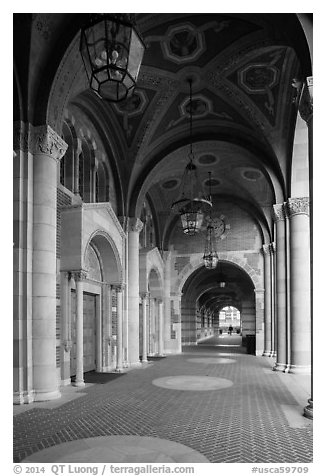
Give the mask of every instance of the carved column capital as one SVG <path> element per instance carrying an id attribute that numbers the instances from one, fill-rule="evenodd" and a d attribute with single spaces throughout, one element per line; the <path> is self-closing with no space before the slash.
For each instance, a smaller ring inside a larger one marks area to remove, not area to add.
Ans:
<path id="1" fill-rule="evenodd" d="M 128 231 L 136 232 L 140 233 L 143 228 L 143 224 L 141 220 L 139 218 L 133 217 L 129 217 L 128 222 Z"/>
<path id="2" fill-rule="evenodd" d="M 277 204 L 273 205 L 273 218 L 275 222 L 282 221 L 280 220 L 285 220 L 285 210 L 283 202 L 282 204 Z"/>
<path id="3" fill-rule="evenodd" d="M 63 156 L 67 150 L 68 146 L 62 138 L 49 126 L 45 125 L 34 128 L 33 134 L 32 145 L 32 154 L 43 154 L 47 155 L 56 160 L 60 160 Z"/>
<path id="4" fill-rule="evenodd" d="M 268 256 L 272 253 L 271 252 L 270 244 L 264 244 L 262 247 L 263 254 L 266 256 Z"/>
<path id="5" fill-rule="evenodd" d="M 15 121 L 13 124 L 13 150 L 16 151 L 20 150 L 24 152 L 28 152 L 31 147 L 31 128 L 30 124 L 19 121 Z"/>
<path id="6" fill-rule="evenodd" d="M 71 277 L 76 281 L 82 281 L 86 279 L 87 277 L 87 271 L 85 270 L 74 270 L 70 272 Z"/>
<path id="7" fill-rule="evenodd" d="M 308 215 L 308 217 L 310 212 L 309 207 L 309 198 L 307 197 L 301 197 L 299 198 L 289 198 L 287 202 L 286 203 L 286 211 L 289 218 L 291 218 L 296 215 L 301 214 Z"/>
<path id="8" fill-rule="evenodd" d="M 140 296 L 142 300 L 147 300 L 149 299 L 150 293 L 148 292 L 142 292 L 141 291 Z"/>
<path id="9" fill-rule="evenodd" d="M 111 284 L 111 289 L 116 291 L 118 293 L 122 293 L 125 289 L 125 284 L 123 283 L 117 283 L 115 284 Z"/>

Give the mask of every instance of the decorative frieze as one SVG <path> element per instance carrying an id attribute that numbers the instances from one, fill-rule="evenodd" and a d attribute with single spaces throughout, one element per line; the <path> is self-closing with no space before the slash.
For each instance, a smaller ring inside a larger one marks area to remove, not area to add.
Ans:
<path id="1" fill-rule="evenodd" d="M 66 152 L 68 146 L 65 142 L 49 125 L 34 128 L 33 135 L 32 150 L 33 154 L 44 154 L 50 156 L 56 160 L 60 160 Z"/>
<path id="2" fill-rule="evenodd" d="M 289 218 L 291 218 L 296 215 L 300 214 L 304 214 L 309 216 L 310 211 L 309 208 L 309 198 L 307 197 L 301 197 L 299 198 L 289 198 L 287 202 L 286 203 L 286 211 Z"/>
<path id="3" fill-rule="evenodd" d="M 285 210 L 283 202 L 282 204 L 277 204 L 273 205 L 273 217 L 275 222 L 283 220 L 285 220 Z"/>

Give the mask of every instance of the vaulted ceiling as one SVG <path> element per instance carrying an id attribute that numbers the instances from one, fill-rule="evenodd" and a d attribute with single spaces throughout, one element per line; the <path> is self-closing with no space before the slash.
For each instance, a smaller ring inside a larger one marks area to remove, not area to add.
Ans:
<path id="1" fill-rule="evenodd" d="M 193 83 L 193 136 L 195 160 L 203 187 L 207 186 L 208 170 L 212 175 L 212 194 L 217 198 L 241 202 L 255 215 L 262 228 L 262 233 L 271 233 L 270 205 L 287 197 L 296 113 L 296 91 L 291 84 L 293 78 L 310 74 L 309 54 L 298 18 L 295 14 L 244 14 L 144 13 L 136 15 L 137 25 L 143 37 L 146 47 L 135 94 L 125 102 L 114 104 L 104 102 L 88 89 L 79 51 L 79 29 L 87 17 L 82 14 L 33 14 L 29 19 L 32 38 L 30 49 L 29 70 L 34 72 L 28 77 L 29 101 L 40 106 L 52 96 L 52 109 L 47 111 L 47 121 L 57 128 L 64 109 L 74 108 L 74 112 L 94 123 L 104 141 L 109 136 L 109 145 L 120 183 L 122 201 L 120 214 L 139 215 L 143 201 L 147 197 L 151 204 L 162 236 L 174 221 L 169 212 L 170 206 L 176 196 L 189 151 L 189 77 Z M 21 36 L 15 40 L 16 66 L 19 76 L 23 79 L 27 61 L 23 30 Z M 44 121 L 37 110 L 26 104 L 26 115 L 32 114 L 31 122 L 35 123 Z"/>

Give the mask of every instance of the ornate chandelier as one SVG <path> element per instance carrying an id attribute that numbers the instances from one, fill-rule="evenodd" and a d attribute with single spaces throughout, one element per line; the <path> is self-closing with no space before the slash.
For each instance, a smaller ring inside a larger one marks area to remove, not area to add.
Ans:
<path id="1" fill-rule="evenodd" d="M 198 177 L 196 165 L 193 162 L 194 157 L 192 139 L 192 80 L 189 78 L 190 96 L 190 143 L 189 162 L 186 167 L 182 179 L 180 189 L 180 194 L 177 200 L 173 202 L 171 207 L 172 211 L 180 215 L 183 232 L 187 235 L 192 236 L 199 232 L 204 218 L 204 212 L 211 208 L 212 204 L 209 197 L 205 197 L 202 191 Z"/>
<path id="2" fill-rule="evenodd" d="M 143 41 L 136 29 L 135 25 L 134 14 L 115 14 L 95 14 L 91 16 L 89 23 L 81 29 L 80 50 L 90 87 L 100 98 L 113 102 L 118 102 L 123 100 L 131 95 L 135 87 L 145 48 Z"/>
<path id="3" fill-rule="evenodd" d="M 215 239 L 214 228 L 211 213 L 211 209 L 210 211 L 207 228 L 206 229 L 206 234 L 205 249 L 203 257 L 204 265 L 207 269 L 215 269 L 218 263 L 218 257 L 217 252 L 215 248 Z M 210 196 L 211 198 L 211 172 L 209 172 L 209 176 Z"/>

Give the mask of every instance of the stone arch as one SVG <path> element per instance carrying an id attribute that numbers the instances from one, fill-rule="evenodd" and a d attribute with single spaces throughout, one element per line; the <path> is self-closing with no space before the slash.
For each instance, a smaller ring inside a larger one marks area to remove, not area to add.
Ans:
<path id="1" fill-rule="evenodd" d="M 228 263 L 234 264 L 242 269 L 250 278 L 255 289 L 263 289 L 263 282 L 262 277 L 260 277 L 254 269 L 245 262 L 245 260 L 235 256 L 229 256 L 224 253 L 220 253 L 219 257 L 219 261 L 230 262 Z M 181 271 L 176 281 L 175 286 L 176 292 L 182 294 L 182 290 L 185 283 L 191 274 L 199 268 L 203 266 L 202 256 L 196 256 L 194 260 L 187 264 Z"/>
<path id="2" fill-rule="evenodd" d="M 96 230 L 91 234 L 86 243 L 83 252 L 83 262 L 86 263 L 87 254 L 89 246 L 95 245 L 100 263 L 102 273 L 103 281 L 110 283 L 119 284 L 123 284 L 123 272 L 121 260 L 118 250 L 112 237 L 108 233 L 103 230 Z"/>
<path id="3" fill-rule="evenodd" d="M 148 272 L 147 281 L 148 285 L 148 289 L 151 293 L 152 296 L 158 298 L 162 298 L 163 290 L 163 282 L 161 274 L 159 269 L 154 263 L 149 270 Z"/>

